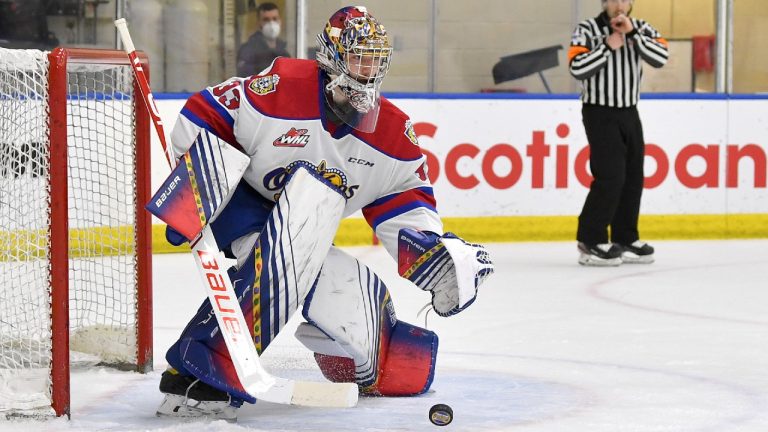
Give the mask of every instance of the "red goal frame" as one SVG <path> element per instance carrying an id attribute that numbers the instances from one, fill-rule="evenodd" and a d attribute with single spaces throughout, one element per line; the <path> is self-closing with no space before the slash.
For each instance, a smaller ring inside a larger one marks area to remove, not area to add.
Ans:
<path id="1" fill-rule="evenodd" d="M 58 47 L 48 54 L 49 65 L 48 84 L 50 190 L 51 210 L 49 261 L 50 265 L 52 338 L 51 387 L 52 406 L 57 416 L 70 415 L 69 317 L 68 213 L 67 140 L 67 64 L 131 65 L 125 51 L 96 49 L 66 48 Z M 137 360 L 135 370 L 144 374 L 152 369 L 152 253 L 151 216 L 143 207 L 151 196 L 150 115 L 141 100 L 139 88 L 134 79 L 135 146 L 136 162 L 136 205 L 135 209 L 137 270 Z M 149 75 L 149 63 L 146 55 L 141 53 L 140 58 L 145 71 Z"/>

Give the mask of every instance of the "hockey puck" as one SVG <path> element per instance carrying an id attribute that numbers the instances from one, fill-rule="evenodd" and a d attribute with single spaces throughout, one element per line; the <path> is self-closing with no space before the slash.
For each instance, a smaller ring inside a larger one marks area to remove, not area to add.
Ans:
<path id="1" fill-rule="evenodd" d="M 436 404 L 430 408 L 429 413 L 429 419 L 434 425 L 439 426 L 445 426 L 451 423 L 453 419 L 453 412 L 451 407 L 445 404 Z"/>

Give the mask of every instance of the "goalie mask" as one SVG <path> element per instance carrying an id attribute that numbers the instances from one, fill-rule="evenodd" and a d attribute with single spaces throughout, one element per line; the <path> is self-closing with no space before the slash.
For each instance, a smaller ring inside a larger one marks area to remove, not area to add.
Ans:
<path id="1" fill-rule="evenodd" d="M 335 114 L 345 123 L 362 132 L 371 132 L 375 129 L 380 107 L 380 86 L 389 68 L 392 51 L 384 28 L 363 6 L 350 6 L 341 9 L 332 15 L 322 33 L 317 36 L 320 49 L 317 54 L 317 60 L 321 68 L 327 72 L 332 80 L 325 86 L 326 95 L 331 94 L 334 100 L 328 102 Z"/>

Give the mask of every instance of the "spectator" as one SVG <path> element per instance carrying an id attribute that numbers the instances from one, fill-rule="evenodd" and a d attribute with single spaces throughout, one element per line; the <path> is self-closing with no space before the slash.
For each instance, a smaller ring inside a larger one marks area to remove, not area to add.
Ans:
<path id="1" fill-rule="evenodd" d="M 291 57 L 286 48 L 286 42 L 278 37 L 281 30 L 281 21 L 279 9 L 274 3 L 264 2 L 257 7 L 260 30 L 253 33 L 245 43 L 240 46 L 237 56 L 237 76 L 242 77 L 258 74 L 269 66 L 276 57 Z"/>

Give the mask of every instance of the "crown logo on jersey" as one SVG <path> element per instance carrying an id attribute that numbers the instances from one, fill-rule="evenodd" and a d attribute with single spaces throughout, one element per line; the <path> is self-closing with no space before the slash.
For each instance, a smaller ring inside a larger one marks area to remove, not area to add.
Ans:
<path id="1" fill-rule="evenodd" d="M 267 75 L 262 77 L 258 77 L 252 80 L 248 86 L 251 91 L 260 96 L 275 92 L 280 78 L 278 74 L 273 74 L 271 75 Z"/>
<path id="2" fill-rule="evenodd" d="M 276 139 L 273 143 L 274 147 L 305 147 L 309 142 L 310 135 L 308 133 L 308 129 L 301 129 L 291 128 L 288 132 L 282 135 Z"/>
<path id="3" fill-rule="evenodd" d="M 412 122 L 410 120 L 406 120 L 405 125 L 405 135 L 413 144 L 417 146 L 419 145 L 417 136 L 414 129 Z"/>

